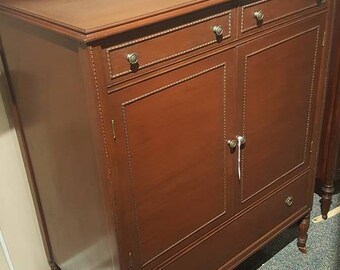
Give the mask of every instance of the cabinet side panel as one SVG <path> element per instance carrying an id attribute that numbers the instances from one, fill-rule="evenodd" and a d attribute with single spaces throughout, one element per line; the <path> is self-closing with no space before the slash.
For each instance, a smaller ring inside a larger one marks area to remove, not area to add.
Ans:
<path id="1" fill-rule="evenodd" d="M 94 127 L 91 123 L 92 114 L 84 87 L 78 52 L 78 43 L 4 16 L 0 16 L 0 22 L 1 40 L 7 66 L 14 104 L 19 113 L 29 156 L 32 165 L 33 177 L 36 182 L 39 195 L 55 262 L 64 270 L 80 269 L 84 270 L 103 269 L 113 269 L 103 197 L 99 183 L 100 174 L 96 157 L 96 150 L 94 146 Z"/>
<path id="2" fill-rule="evenodd" d="M 320 145 L 320 151 L 317 174 L 317 179 L 321 184 L 325 184 L 329 185 L 329 183 L 326 183 L 326 176 L 327 170 L 328 160 L 330 157 L 330 163 L 332 162 L 332 158 L 334 159 L 337 154 L 334 147 L 331 143 L 331 135 L 334 130 L 332 130 L 333 126 L 332 126 L 335 121 L 334 116 L 335 104 L 338 93 L 338 78 L 340 77 L 339 72 L 339 64 L 338 62 L 340 58 L 340 16 L 337 14 L 340 14 L 340 3 L 339 0 L 336 4 L 335 14 L 336 14 L 335 18 L 333 34 L 333 40 L 330 40 L 332 48 L 331 53 L 328 85 L 325 98 L 326 100 L 324 115 L 324 119 L 321 138 Z M 340 158 L 338 163 L 338 167 L 340 171 Z M 332 179 L 328 179 L 328 182 L 334 180 Z M 340 153 L 340 148 L 338 150 Z"/>

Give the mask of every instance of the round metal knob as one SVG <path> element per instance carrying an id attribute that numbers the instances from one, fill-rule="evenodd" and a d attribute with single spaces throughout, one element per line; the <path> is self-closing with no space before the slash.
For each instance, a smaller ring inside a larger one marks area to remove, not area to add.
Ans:
<path id="1" fill-rule="evenodd" d="M 294 197 L 290 196 L 286 198 L 285 203 L 288 207 L 292 206 L 293 202 L 293 198 Z"/>
<path id="2" fill-rule="evenodd" d="M 235 140 L 228 140 L 227 142 L 229 146 L 231 149 L 235 149 L 237 145 L 237 141 Z"/>
<path id="3" fill-rule="evenodd" d="M 224 31 L 222 26 L 220 25 L 216 26 L 213 27 L 213 32 L 218 36 L 222 36 L 223 32 Z"/>
<path id="4" fill-rule="evenodd" d="M 130 53 L 127 55 L 127 59 L 130 64 L 133 65 L 137 64 L 139 59 L 138 60 L 138 55 L 135 53 Z"/>
<path id="5" fill-rule="evenodd" d="M 264 13 L 261 9 L 260 11 L 255 11 L 253 14 L 253 15 L 257 21 L 263 21 L 264 17 Z"/>

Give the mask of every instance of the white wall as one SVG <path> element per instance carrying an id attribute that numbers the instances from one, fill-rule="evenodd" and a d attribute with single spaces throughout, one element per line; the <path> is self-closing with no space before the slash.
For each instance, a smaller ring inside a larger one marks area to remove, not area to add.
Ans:
<path id="1" fill-rule="evenodd" d="M 13 265 L 13 268 L 6 262 L 5 253 L 0 244 L 0 270 L 45 270 L 49 269 L 40 233 L 32 199 L 16 135 L 15 130 L 9 126 L 9 122 L 4 107 L 3 98 L 0 94 L 0 231 L 3 236 L 11 260 Z M 5 85 L 3 75 L 1 75 L 0 82 L 0 92 L 4 91 Z M 2 71 L 1 62 L 0 60 L 0 72 Z"/>

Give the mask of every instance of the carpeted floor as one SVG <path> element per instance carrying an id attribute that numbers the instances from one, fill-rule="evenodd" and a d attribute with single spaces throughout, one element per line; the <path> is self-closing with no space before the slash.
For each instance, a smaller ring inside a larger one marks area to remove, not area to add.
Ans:
<path id="1" fill-rule="evenodd" d="M 309 232 L 309 236 L 307 244 L 307 254 L 303 254 L 297 250 L 296 244 L 297 226 L 293 226 L 279 236 L 239 266 L 234 270 L 253 270 L 257 269 L 264 270 L 324 270 L 340 270 L 340 213 L 326 220 L 316 223 L 311 222 Z M 314 205 L 311 215 L 311 219 L 320 215 L 320 198 L 316 193 L 314 196 Z M 333 197 L 333 203 L 331 209 L 333 209 L 340 206 L 340 193 L 338 189 Z"/>

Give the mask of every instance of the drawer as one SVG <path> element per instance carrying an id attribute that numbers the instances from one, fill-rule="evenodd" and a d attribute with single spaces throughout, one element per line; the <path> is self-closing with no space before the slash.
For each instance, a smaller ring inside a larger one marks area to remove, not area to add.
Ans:
<path id="1" fill-rule="evenodd" d="M 227 39 L 231 39 L 232 33 L 232 15 L 231 11 L 227 11 L 195 20 L 191 22 L 183 24 L 131 40 L 130 41 L 108 47 L 103 49 L 103 55 L 107 73 L 108 83 L 112 83 L 120 77 L 128 75 L 136 77 L 136 73 L 141 74 L 144 69 L 148 68 L 148 71 L 152 71 L 152 67 L 156 68 L 162 63 L 175 58 L 189 53 L 215 43 L 219 43 Z"/>
<path id="2" fill-rule="evenodd" d="M 327 0 L 262 0 L 242 6 L 240 10 L 241 14 L 240 13 L 241 20 L 240 29 L 241 33 L 263 26 L 284 18 L 287 16 L 295 14 L 314 7 L 322 6 Z"/>
<path id="3" fill-rule="evenodd" d="M 293 222 L 300 218 L 308 209 L 307 203 L 308 177 L 308 171 L 303 175 L 301 175 L 292 182 L 271 196 L 266 198 L 258 205 L 246 211 L 240 216 L 236 217 L 228 223 L 222 226 L 214 232 L 204 237 L 193 247 L 191 247 L 189 252 L 168 262 L 166 267 L 162 268 L 167 270 L 188 269 L 231 269 L 242 258 L 251 251 L 254 251 L 259 248 L 273 236 L 289 226 Z M 207 254 L 207 250 L 209 253 L 209 259 L 201 254 Z"/>

